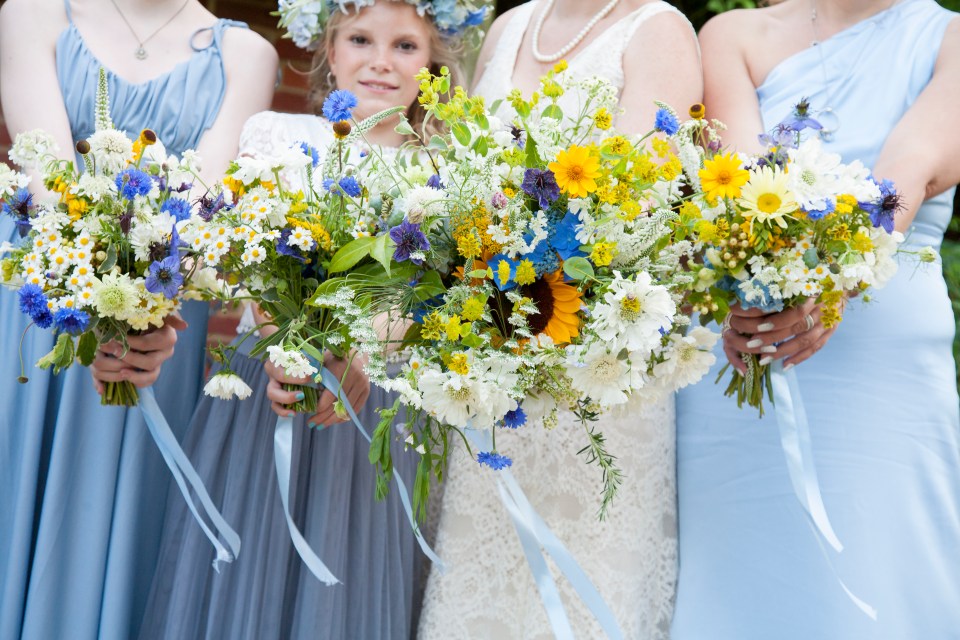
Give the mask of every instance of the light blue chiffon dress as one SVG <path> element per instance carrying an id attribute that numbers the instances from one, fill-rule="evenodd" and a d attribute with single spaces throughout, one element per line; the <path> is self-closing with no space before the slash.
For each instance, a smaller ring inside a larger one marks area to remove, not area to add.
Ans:
<path id="1" fill-rule="evenodd" d="M 839 555 L 829 550 L 838 574 L 854 594 L 877 609 L 876 622 L 861 612 L 845 594 L 793 491 L 772 410 L 762 421 L 750 407 L 740 410 L 714 381 L 724 355 L 717 349 L 718 366 L 697 385 L 680 393 L 677 401 L 680 575 L 672 637 L 676 640 L 943 640 L 960 638 L 960 423 L 955 365 L 951 350 L 954 320 L 940 264 L 919 264 L 907 255 L 894 279 L 867 304 L 853 300 L 835 334 L 822 350 L 795 369 L 810 425 L 814 459 L 827 512 L 844 550 Z M 822 42 L 827 81 L 816 48 L 807 49 L 780 63 L 757 90 L 765 127 L 770 128 L 788 115 L 797 100 L 808 95 L 814 108 L 833 107 L 841 123 L 829 150 L 872 167 L 888 135 L 930 80 L 946 27 L 957 16 L 929 0 L 903 0 L 889 9 Z M 938 248 L 951 216 L 953 189 L 923 203 L 908 235 L 905 249 Z"/>
<path id="2" fill-rule="evenodd" d="M 137 408 L 102 407 L 88 370 L 77 365 L 58 377 L 32 367 L 34 362 L 53 346 L 52 333 L 31 327 L 22 344 L 29 383 L 19 385 L 18 343 L 27 323 L 14 292 L 3 290 L 0 294 L 0 503 L 0 638 L 57 639 L 128 638 L 137 635 L 158 555 L 160 535 L 171 476 Z M 112 118 L 116 127 L 135 137 L 145 126 L 155 130 L 171 154 L 195 147 L 218 113 L 226 87 L 220 48 L 224 30 L 235 23 L 220 20 L 212 28 L 212 43 L 169 72 L 145 83 L 132 84 L 108 72 Z M 174 357 L 165 363 L 155 388 L 158 401 L 177 437 L 183 435 L 202 387 L 208 304 L 187 303 L 181 311 L 190 328 L 180 333 Z M 56 57 L 59 82 L 75 141 L 94 132 L 94 103 L 100 63 L 92 55 L 72 21 L 57 40 Z M 20 236 L 9 218 L 0 220 L 0 240 L 17 241 Z M 195 40 L 211 41 L 210 34 L 197 33 Z"/>

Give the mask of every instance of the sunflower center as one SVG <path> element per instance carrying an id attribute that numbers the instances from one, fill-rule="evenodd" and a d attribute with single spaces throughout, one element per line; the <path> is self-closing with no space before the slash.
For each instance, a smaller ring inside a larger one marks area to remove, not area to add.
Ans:
<path id="1" fill-rule="evenodd" d="M 633 295 L 628 295 L 620 301 L 620 314 L 622 319 L 627 322 L 632 322 L 640 318 L 642 306 L 639 298 Z"/>
<path id="2" fill-rule="evenodd" d="M 771 214 L 779 210 L 782 202 L 780 197 L 772 193 L 764 193 L 757 198 L 757 206 L 758 210 L 764 213 Z"/>
<path id="3" fill-rule="evenodd" d="M 592 363 L 591 368 L 593 372 L 593 376 L 597 381 L 604 382 L 613 382 L 617 380 L 620 375 L 617 357 L 609 354 L 598 359 Z"/>
<path id="4" fill-rule="evenodd" d="M 553 294 L 548 283 L 542 279 L 538 279 L 533 284 L 521 286 L 521 293 L 532 300 L 537 308 L 537 312 L 528 316 L 528 322 L 530 330 L 533 335 L 537 335 L 543 333 L 553 316 L 554 310 L 554 301 Z"/>

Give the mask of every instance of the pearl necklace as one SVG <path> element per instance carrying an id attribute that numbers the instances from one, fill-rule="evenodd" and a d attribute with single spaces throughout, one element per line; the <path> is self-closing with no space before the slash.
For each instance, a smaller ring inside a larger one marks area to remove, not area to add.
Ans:
<path id="1" fill-rule="evenodd" d="M 594 26 L 614 9 L 620 0 L 612 0 L 599 12 L 591 18 L 576 36 L 556 53 L 548 55 L 541 53 L 539 45 L 540 35 L 545 19 L 553 7 L 555 0 L 546 0 L 545 6 L 536 23 L 532 35 L 532 53 L 534 58 L 541 63 L 551 63 L 561 59 L 582 42 Z"/>

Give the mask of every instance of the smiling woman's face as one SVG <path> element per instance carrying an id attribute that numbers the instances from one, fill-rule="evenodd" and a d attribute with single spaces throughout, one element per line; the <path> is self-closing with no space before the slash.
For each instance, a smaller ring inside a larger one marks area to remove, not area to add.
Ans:
<path id="1" fill-rule="evenodd" d="M 430 65 L 430 30 L 425 18 L 419 17 L 414 6 L 406 2 L 380 0 L 371 6 L 365 7 L 356 15 L 352 14 L 340 24 L 328 54 L 331 70 L 336 79 L 337 88 L 349 90 L 358 97 L 359 104 L 353 115 L 359 120 L 390 107 L 411 105 L 418 95 L 418 84 L 414 77 L 421 68 Z"/>

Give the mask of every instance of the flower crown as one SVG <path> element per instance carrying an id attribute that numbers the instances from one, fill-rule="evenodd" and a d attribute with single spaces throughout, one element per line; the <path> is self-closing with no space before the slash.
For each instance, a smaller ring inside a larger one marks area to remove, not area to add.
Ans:
<path id="1" fill-rule="evenodd" d="M 272 14 L 280 17 L 279 26 L 287 31 L 284 37 L 290 37 L 298 47 L 310 50 L 315 49 L 333 11 L 349 12 L 351 6 L 357 11 L 366 6 L 371 6 L 378 0 L 278 0 L 278 10 Z M 472 30 L 482 35 L 478 28 L 483 23 L 492 3 L 486 0 L 403 0 L 415 7 L 420 16 L 429 15 L 442 34 L 449 37 L 462 37 Z"/>

